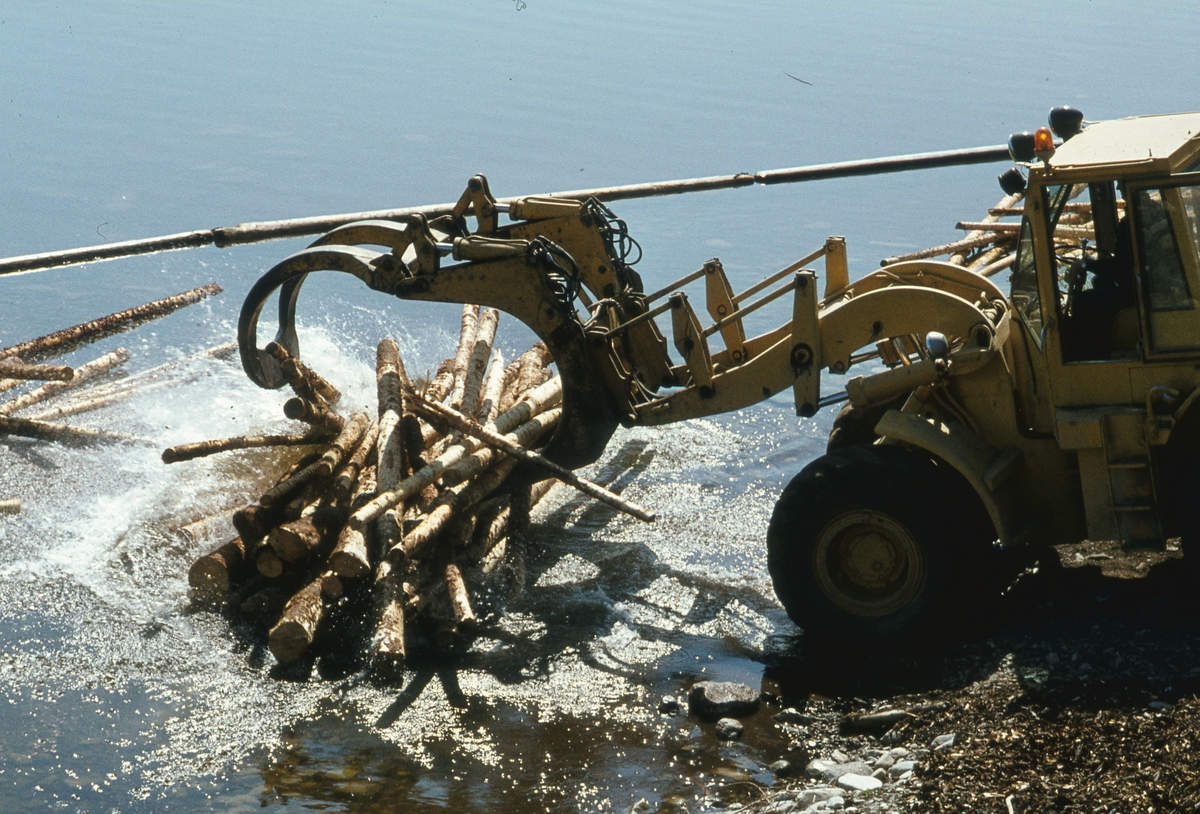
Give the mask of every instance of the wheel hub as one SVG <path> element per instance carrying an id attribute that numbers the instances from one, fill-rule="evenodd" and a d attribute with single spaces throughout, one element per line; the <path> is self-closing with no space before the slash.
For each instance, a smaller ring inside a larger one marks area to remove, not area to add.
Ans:
<path id="1" fill-rule="evenodd" d="M 814 571 L 820 588 L 837 607 L 856 616 L 879 617 L 899 611 L 919 595 L 925 583 L 925 562 L 920 548 L 905 527 L 886 514 L 868 510 L 857 510 L 842 514 L 827 525 L 821 533 L 814 555 Z"/>

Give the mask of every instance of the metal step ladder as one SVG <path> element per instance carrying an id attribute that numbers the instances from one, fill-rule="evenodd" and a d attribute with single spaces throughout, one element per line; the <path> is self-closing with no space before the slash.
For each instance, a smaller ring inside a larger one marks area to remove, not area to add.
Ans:
<path id="1" fill-rule="evenodd" d="M 1156 491 L 1145 428 L 1145 415 L 1140 411 L 1105 414 L 1101 422 L 1112 509 L 1119 537 L 1126 548 L 1145 548 L 1161 550 L 1165 542 L 1162 527 L 1156 507 Z"/>

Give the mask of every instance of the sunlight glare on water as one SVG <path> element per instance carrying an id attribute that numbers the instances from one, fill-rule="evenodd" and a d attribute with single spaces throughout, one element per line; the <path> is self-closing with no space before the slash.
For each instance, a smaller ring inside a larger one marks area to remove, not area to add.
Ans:
<path id="1" fill-rule="evenodd" d="M 171 809 L 243 811 L 284 804 L 343 811 L 627 810 L 643 796 L 655 810 L 698 810 L 720 798 L 721 777 L 773 782 L 767 768 L 788 746 L 764 713 L 749 722 L 742 744 L 718 744 L 708 723 L 658 712 L 658 701 L 705 677 L 763 685 L 763 660 L 790 647 L 796 632 L 773 597 L 765 565 L 764 531 L 779 490 L 823 448 L 833 412 L 799 422 L 787 392 L 745 411 L 670 427 L 620 430 L 587 475 L 659 513 L 648 526 L 557 487 L 538 508 L 524 556 L 482 585 L 480 637 L 454 656 L 419 647 L 403 684 L 378 683 L 333 647 L 303 669 L 278 670 L 258 630 L 235 609 L 189 595 L 185 573 L 193 558 L 232 535 L 225 513 L 255 497 L 289 462 L 276 453 L 245 452 L 165 466 L 159 456 L 170 444 L 251 432 L 296 431 L 281 415 L 282 393 L 256 389 L 233 359 L 186 358 L 234 338 L 239 308 L 255 278 L 306 243 L 304 238 L 219 250 L 212 247 L 0 278 L 0 347 L 215 280 L 223 295 L 64 357 L 74 366 L 121 346 L 131 350 L 130 374 L 175 360 L 177 381 L 89 415 L 81 424 L 134 435 L 142 441 L 82 449 L 0 438 L 0 498 L 21 497 L 24 511 L 0 520 L 0 810 L 145 812 Z M 1093 119 L 1194 109 L 1193 88 L 1177 80 L 1200 16 L 1195 3 L 897 4 L 546 3 L 475 0 L 454 5 L 366 0 L 298 10 L 290 4 L 200 0 L 190 3 L 10 4 L 0 9 L 0 254 L 7 256 L 261 220 L 454 201 L 472 173 L 485 172 L 500 197 L 1004 143 L 1009 133 L 1039 126 L 1051 105 L 1073 104 Z M 853 277 L 876 268 L 881 257 L 954 239 L 954 221 L 977 218 L 1002 195 L 994 181 L 1003 164 L 614 203 L 646 255 L 638 269 L 651 290 L 719 256 L 737 290 L 844 234 Z M 345 392 L 347 408 L 373 408 L 375 343 L 394 336 L 412 376 L 426 375 L 455 348 L 459 309 L 397 302 L 344 275 L 317 274 L 300 297 L 302 357 Z M 509 319 L 498 342 L 507 360 L 527 349 L 533 335 Z M 788 317 L 788 307 L 753 314 L 754 330 L 771 329 Z M 353 643 L 361 609 L 345 607 L 336 632 Z M 217 516 L 201 540 L 180 533 L 181 525 Z M 260 345 L 273 334 L 265 311 Z"/>

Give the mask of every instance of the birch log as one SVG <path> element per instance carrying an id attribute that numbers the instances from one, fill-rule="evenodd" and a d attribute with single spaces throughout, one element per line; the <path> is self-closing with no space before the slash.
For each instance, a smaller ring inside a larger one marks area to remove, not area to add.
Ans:
<path id="1" fill-rule="evenodd" d="M 351 456 L 336 474 L 333 492 L 335 499 L 344 500 L 349 497 L 368 459 L 375 447 L 379 432 L 379 427 L 377 419 L 370 424 Z"/>
<path id="2" fill-rule="evenodd" d="M 200 301 L 209 296 L 219 294 L 223 289 L 216 282 L 183 293 L 138 306 L 0 350 L 0 356 L 17 355 L 28 360 L 63 354 L 72 348 L 133 327 L 144 322 L 167 315 L 178 309 Z"/>
<path id="3" fill-rule="evenodd" d="M 365 413 L 357 413 L 348 421 L 344 425 L 341 431 L 322 455 L 318 463 L 318 476 L 323 478 L 331 476 L 340 465 L 347 452 L 356 449 L 363 437 L 370 422 L 369 416 Z"/>
<path id="4" fill-rule="evenodd" d="M 114 443 L 136 440 L 133 436 L 101 430 L 74 427 L 9 416 L 0 416 L 0 436 L 11 435 L 61 443 L 67 445 L 84 445 L 92 443 Z"/>
<path id="5" fill-rule="evenodd" d="M 314 641 L 317 630 L 324 616 L 327 590 L 322 583 L 334 577 L 330 574 L 321 574 L 295 594 L 287 604 L 279 621 L 269 632 L 268 647 L 280 663 L 292 662 L 302 657 Z"/>
<path id="6" fill-rule="evenodd" d="M 382 489 L 374 499 L 354 512 L 350 517 L 341 535 L 360 535 L 365 525 L 377 519 L 385 512 L 415 494 L 438 478 L 445 469 L 461 460 L 476 448 L 477 444 L 464 443 L 453 446 L 420 470 L 391 489 Z M 562 397 L 561 380 L 556 377 L 530 393 L 519 403 L 501 415 L 489 426 L 495 432 L 507 432 L 558 402 Z"/>
<path id="7" fill-rule="evenodd" d="M 127 350 L 119 348 L 77 368 L 71 380 L 50 382 L 16 398 L 0 405 L 0 415 L 8 415 L 45 400 L 65 390 L 77 387 L 97 376 L 127 362 L 131 356 Z"/>
<path id="8" fill-rule="evenodd" d="M 461 321 L 461 330 L 459 344 L 453 365 L 453 382 L 450 393 L 450 402 L 452 406 L 461 407 L 468 365 L 474 348 L 480 310 L 480 306 L 471 304 L 464 304 Z"/>
<path id="9" fill-rule="evenodd" d="M 255 436 L 241 436 L 187 443 L 167 448 L 162 452 L 162 461 L 166 464 L 186 461 L 228 451 L 281 446 L 299 446 L 324 444 L 330 440 L 330 432 L 323 430 L 302 434 Z"/>
<path id="10" fill-rule="evenodd" d="M 465 414 L 473 415 L 477 412 L 483 380 L 491 354 L 498 322 L 499 311 L 489 308 L 483 310 L 479 318 L 474 345 L 469 360 L 464 382 L 460 408 L 456 408 Z"/>
<path id="11" fill-rule="evenodd" d="M 370 659 L 373 671 L 379 675 L 390 678 L 399 678 L 405 666 L 406 658 L 404 595 L 399 574 L 389 573 L 375 583 L 377 611 L 377 621 L 370 648 Z"/>
<path id="12" fill-rule="evenodd" d="M 0 378 L 25 381 L 29 380 L 60 381 L 67 382 L 74 378 L 75 372 L 71 367 L 63 365 L 46 365 L 26 364 L 16 357 L 0 358 Z"/>
<path id="13" fill-rule="evenodd" d="M 457 429 L 465 434 L 478 439 L 509 454 L 540 467 L 562 481 L 588 495 L 646 522 L 652 522 L 655 518 L 654 513 L 590 481 L 580 477 L 537 453 L 526 449 L 492 430 L 483 427 L 449 407 L 422 400 L 416 397 L 415 402 L 418 409 L 442 417 Z"/>

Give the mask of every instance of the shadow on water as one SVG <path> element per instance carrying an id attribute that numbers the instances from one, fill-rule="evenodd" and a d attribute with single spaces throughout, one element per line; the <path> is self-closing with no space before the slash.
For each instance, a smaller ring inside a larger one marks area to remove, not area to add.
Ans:
<path id="1" fill-rule="evenodd" d="M 269 679 L 280 685 L 321 681 L 330 688 L 321 712 L 289 724 L 279 751 L 260 760 L 263 805 L 301 798 L 358 811 L 393 810 L 397 800 L 413 811 L 454 808 L 496 811 L 595 808 L 626 810 L 644 796 L 661 810 L 693 808 L 714 790 L 714 782 L 772 781 L 766 767 L 788 748 L 766 710 L 747 724 L 747 737 L 739 744 L 724 744 L 713 736 L 713 725 L 675 711 L 659 713 L 660 698 L 682 694 L 701 677 L 734 677 L 756 685 L 761 675 L 761 645 L 784 619 L 777 607 L 741 588 L 670 566 L 643 542 L 626 542 L 609 532 L 623 522 L 604 504 L 560 492 L 516 545 L 508 562 L 490 575 L 467 570 L 479 623 L 476 635 L 447 648 L 436 618 L 410 626 L 408 669 L 400 682 L 371 677 L 365 659 L 374 611 L 366 590 L 352 591 L 337 605 L 307 659 L 269 669 Z M 647 472 L 657 453 L 645 440 L 631 440 L 591 473 L 595 481 L 619 493 Z M 248 624 L 232 602 L 222 609 L 249 665 L 270 664 L 264 624 Z M 364 692 L 383 703 L 363 703 Z"/>

